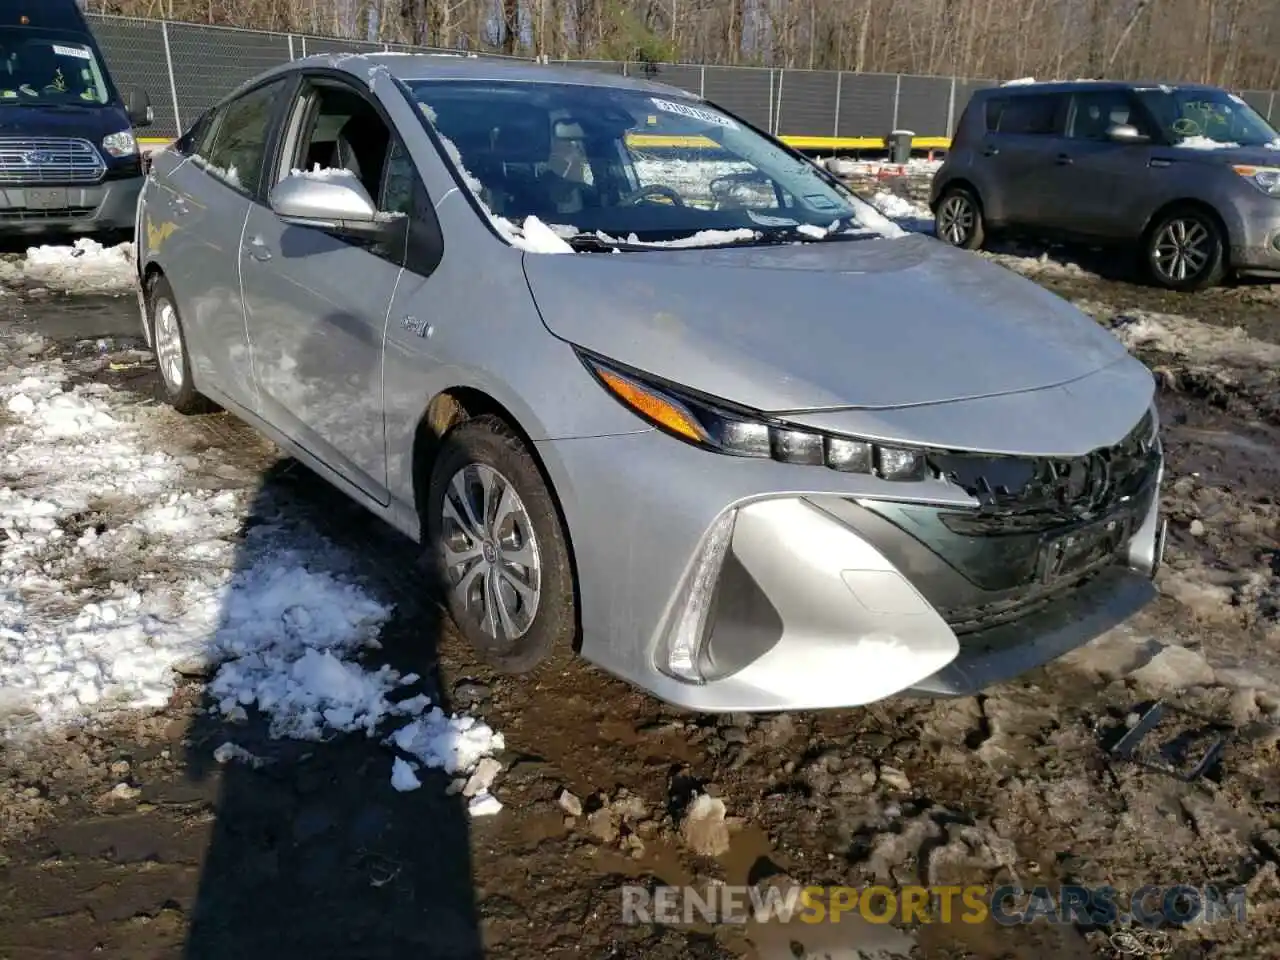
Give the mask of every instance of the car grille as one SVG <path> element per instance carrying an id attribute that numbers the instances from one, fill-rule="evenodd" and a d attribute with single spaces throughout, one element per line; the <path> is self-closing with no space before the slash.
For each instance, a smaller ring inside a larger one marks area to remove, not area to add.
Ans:
<path id="1" fill-rule="evenodd" d="M 1118 443 L 1077 458 L 1033 458 L 951 453 L 929 454 L 929 461 L 936 475 L 958 485 L 979 502 L 979 509 L 945 514 L 941 520 L 955 533 L 971 536 L 1038 532 L 1103 516 L 1143 492 L 1159 467 L 1161 453 L 1152 415 L 1149 411 L 1128 435 Z"/>
<path id="2" fill-rule="evenodd" d="M 97 207 L 89 206 L 87 207 L 73 207 L 30 209 L 0 209 L 0 222 L 39 221 L 54 219 L 79 219 L 90 218 L 95 214 Z"/>
<path id="3" fill-rule="evenodd" d="M 67 184 L 96 183 L 103 177 L 106 168 L 96 148 L 86 140 L 69 138 L 0 138 L 0 186 L 7 184 Z"/>

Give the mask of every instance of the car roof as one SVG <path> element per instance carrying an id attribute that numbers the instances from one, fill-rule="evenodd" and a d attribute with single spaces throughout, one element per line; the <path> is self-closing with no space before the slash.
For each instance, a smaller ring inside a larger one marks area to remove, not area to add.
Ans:
<path id="1" fill-rule="evenodd" d="M 1197 92 L 1222 92 L 1221 88 L 1203 84 L 1177 83 L 1173 84 L 1152 82 L 1096 80 L 1081 79 L 1072 81 L 1014 82 L 994 87 L 984 88 L 974 93 L 987 97 L 998 95 L 1073 93 L 1083 90 L 1098 91 L 1126 90 L 1125 91 L 1158 89 Z"/>
<path id="2" fill-rule="evenodd" d="M 289 62 L 259 76 L 244 86 L 251 86 L 268 76 L 284 74 L 303 69 L 327 68 L 341 70 L 367 80 L 370 70 L 382 68 L 403 82 L 435 80 L 442 81 L 472 80 L 517 83 L 555 83 L 616 89 L 626 89 L 696 100 L 702 99 L 699 95 L 673 86 L 643 79 L 587 69 L 509 58 L 441 53 L 381 53 L 351 53 L 318 54 Z"/>

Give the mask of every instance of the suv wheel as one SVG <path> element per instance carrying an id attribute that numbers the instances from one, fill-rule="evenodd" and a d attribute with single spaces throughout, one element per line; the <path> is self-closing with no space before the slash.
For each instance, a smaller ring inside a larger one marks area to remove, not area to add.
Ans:
<path id="1" fill-rule="evenodd" d="M 565 532 L 555 503 L 540 470 L 524 443 L 499 417 L 484 415 L 462 423 L 445 435 L 433 467 L 426 506 L 427 545 L 453 621 L 479 655 L 504 673 L 527 673 L 553 655 L 570 651 L 577 624 L 576 594 Z"/>
<path id="2" fill-rule="evenodd" d="M 981 207 L 975 195 L 965 187 L 950 187 L 945 190 L 938 204 L 935 220 L 935 233 L 938 238 L 954 246 L 969 250 L 977 250 L 983 246 L 986 232 Z"/>
<path id="3" fill-rule="evenodd" d="M 1158 285 L 1166 289 L 1186 292 L 1202 290 L 1218 284 L 1226 273 L 1225 245 L 1221 229 L 1213 216 L 1195 208 L 1187 207 L 1172 210 L 1155 223 L 1148 233 L 1144 251 L 1148 275 Z"/>
<path id="4" fill-rule="evenodd" d="M 161 376 L 165 399 L 178 413 L 189 414 L 207 413 L 214 409 L 214 405 L 194 389 L 185 336 L 172 289 L 164 275 L 155 275 L 148 285 L 146 298 L 151 344 Z"/>

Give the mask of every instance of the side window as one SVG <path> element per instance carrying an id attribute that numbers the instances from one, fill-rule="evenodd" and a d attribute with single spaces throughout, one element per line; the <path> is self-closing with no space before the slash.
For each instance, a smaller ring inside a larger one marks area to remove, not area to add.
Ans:
<path id="1" fill-rule="evenodd" d="M 281 79 L 257 88 L 226 104 L 216 113 L 210 129 L 210 144 L 199 143 L 197 153 L 205 159 L 207 169 L 232 187 L 252 195 L 259 186 L 275 105 L 287 81 Z"/>
<path id="2" fill-rule="evenodd" d="M 356 175 L 374 203 L 381 195 L 381 182 L 391 144 L 391 133 L 373 105 L 353 88 L 336 84 L 316 84 L 303 92 L 300 104 L 305 113 L 282 174 L 294 169 L 309 171 L 317 169 L 344 169 Z"/>
<path id="3" fill-rule="evenodd" d="M 413 214 L 415 194 L 419 189 L 425 196 L 425 189 L 421 185 L 415 166 L 407 150 L 397 138 L 392 144 L 386 166 L 378 202 L 379 211 L 409 216 Z"/>
<path id="4" fill-rule="evenodd" d="M 409 152 L 396 136 L 392 141 L 378 197 L 378 208 L 383 213 L 403 216 L 405 220 L 405 243 L 402 249 L 385 253 L 376 247 L 372 250 L 375 254 L 391 260 L 424 277 L 430 275 L 439 263 L 443 252 L 442 236 L 433 205 Z"/>
<path id="5" fill-rule="evenodd" d="M 987 116 L 987 129 L 1004 134 L 1052 136 L 1060 133 L 1062 126 L 1062 105 L 1065 98 L 1059 95 L 1045 94 L 1011 96 L 1003 99 L 993 99 L 988 103 Z"/>
<path id="6" fill-rule="evenodd" d="M 1118 124 L 1130 124 L 1138 128 L 1140 133 L 1152 135 L 1144 118 L 1136 108 L 1129 93 L 1124 90 L 1080 92 L 1072 97 L 1071 119 L 1067 136 L 1073 139 L 1090 140 L 1106 140 L 1107 129 Z"/>

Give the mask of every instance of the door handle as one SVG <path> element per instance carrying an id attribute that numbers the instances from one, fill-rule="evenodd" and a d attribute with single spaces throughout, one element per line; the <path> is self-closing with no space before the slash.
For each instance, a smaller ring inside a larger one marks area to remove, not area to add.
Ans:
<path id="1" fill-rule="evenodd" d="M 259 237 L 255 237 L 250 239 L 245 248 L 245 252 L 254 259 L 260 262 L 265 262 L 270 260 L 272 256 L 264 241 Z"/>
<path id="2" fill-rule="evenodd" d="M 997 155 L 999 152 L 999 148 L 995 146 L 989 146 L 984 149 L 983 154 L 984 157 L 991 157 Z"/>
<path id="3" fill-rule="evenodd" d="M 1056 162 L 1059 165 L 1070 165 L 1074 162 L 1068 154 L 1062 153 L 1057 155 Z"/>

